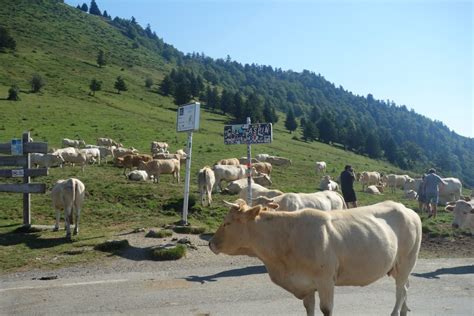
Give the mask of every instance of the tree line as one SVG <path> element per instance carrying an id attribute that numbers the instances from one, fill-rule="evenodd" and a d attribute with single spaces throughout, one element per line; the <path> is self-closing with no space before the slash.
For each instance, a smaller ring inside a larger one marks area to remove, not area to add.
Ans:
<path id="1" fill-rule="evenodd" d="M 346 149 L 378 159 L 384 159 L 402 168 L 421 172 L 430 167 L 437 167 L 442 174 L 461 177 L 464 182 L 474 186 L 474 139 L 463 137 L 450 130 L 440 121 L 434 121 L 390 100 L 377 100 L 371 93 L 366 96 L 357 95 L 328 81 L 320 74 L 307 70 L 300 72 L 256 64 L 241 64 L 230 57 L 214 59 L 197 52 L 184 54 L 158 37 L 148 24 L 144 29 L 134 18 L 126 19 L 117 17 L 106 20 L 134 42 L 134 47 L 143 46 L 157 53 L 166 61 L 175 66 L 175 70 L 168 74 L 160 85 L 160 93 L 171 96 L 177 104 L 182 104 L 194 99 L 200 100 L 210 109 L 231 115 L 235 121 L 243 122 L 248 115 L 256 122 L 261 121 L 276 122 L 276 109 L 286 114 L 285 127 L 305 141 L 319 141 L 342 146 Z"/>

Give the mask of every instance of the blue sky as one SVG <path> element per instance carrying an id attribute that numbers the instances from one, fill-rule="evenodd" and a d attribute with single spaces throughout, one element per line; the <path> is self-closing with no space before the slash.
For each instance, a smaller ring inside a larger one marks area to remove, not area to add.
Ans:
<path id="1" fill-rule="evenodd" d="M 114 17 L 129 18 L 133 16 L 144 27 L 148 22 L 157 35 L 183 52 L 202 52 L 213 58 L 224 58 L 229 54 L 233 60 L 243 63 L 255 63 L 299 71 L 306 69 L 319 73 L 335 84 L 360 95 L 373 94 L 376 99 L 391 100 L 430 118 L 441 121 L 462 136 L 474 137 L 473 70 L 473 1 L 444 0 L 438 1 L 419 0 L 379 1 L 374 0 L 354 1 L 246 0 L 235 1 L 171 0 L 96 0 L 100 9 L 105 10 Z M 89 5 L 89 0 L 65 0 L 73 6 L 85 2 Z"/>

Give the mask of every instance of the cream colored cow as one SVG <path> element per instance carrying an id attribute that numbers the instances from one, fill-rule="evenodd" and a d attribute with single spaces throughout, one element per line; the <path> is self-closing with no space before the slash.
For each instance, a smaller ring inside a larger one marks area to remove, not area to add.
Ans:
<path id="1" fill-rule="evenodd" d="M 272 281 L 303 301 L 307 315 L 315 315 L 315 291 L 319 294 L 320 309 L 325 316 L 332 315 L 334 303 L 334 286 L 366 286 L 387 275 L 392 276 L 396 282 L 396 301 L 391 316 L 406 315 L 409 310 L 407 303 L 408 278 L 415 265 L 420 247 L 422 234 L 420 218 L 414 211 L 399 203 L 387 201 L 369 206 L 351 209 L 350 211 L 337 211 L 325 212 L 314 209 L 306 209 L 294 212 L 280 212 L 270 211 L 260 205 L 251 208 L 242 200 L 238 200 L 230 209 L 223 222 L 209 242 L 209 247 L 215 254 L 246 255 L 258 257 L 264 264 Z M 358 311 L 354 310 L 352 314 L 370 314 L 370 303 Z M 261 309 L 254 314 L 263 314 Z"/>

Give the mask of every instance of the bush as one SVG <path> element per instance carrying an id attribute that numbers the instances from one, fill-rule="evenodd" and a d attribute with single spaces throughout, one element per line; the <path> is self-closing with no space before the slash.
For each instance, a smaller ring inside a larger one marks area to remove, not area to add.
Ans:
<path id="1" fill-rule="evenodd" d="M 177 260 L 183 257 L 186 253 L 186 246 L 180 244 L 174 247 L 170 248 L 152 248 L 151 251 L 151 256 L 153 260 L 163 261 L 172 260 Z"/>
<path id="2" fill-rule="evenodd" d="M 192 226 L 177 226 L 173 227 L 173 229 L 176 233 L 187 234 L 201 234 L 205 232 L 205 228 L 204 227 Z"/>
<path id="3" fill-rule="evenodd" d="M 161 230 L 157 231 L 151 230 L 145 235 L 145 237 L 154 238 L 161 238 L 168 237 L 172 236 L 172 231 L 170 230 Z"/>
<path id="4" fill-rule="evenodd" d="M 10 35 L 8 31 L 5 27 L 0 26 L 0 50 L 4 49 L 3 48 L 15 50 L 16 46 L 16 41 Z"/>
<path id="5" fill-rule="evenodd" d="M 31 91 L 35 93 L 40 91 L 43 86 L 44 88 L 45 83 L 44 80 L 41 75 L 35 73 L 30 81 L 31 89 Z"/>
<path id="6" fill-rule="evenodd" d="M 19 93 L 19 89 L 16 85 L 12 85 L 8 92 L 8 96 L 7 100 L 15 101 L 19 101 L 20 100 Z"/>

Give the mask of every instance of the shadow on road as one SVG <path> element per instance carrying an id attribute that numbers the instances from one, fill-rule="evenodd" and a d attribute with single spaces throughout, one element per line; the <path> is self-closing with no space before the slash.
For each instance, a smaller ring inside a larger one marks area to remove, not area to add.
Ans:
<path id="1" fill-rule="evenodd" d="M 438 269 L 432 272 L 422 273 L 412 273 L 413 276 L 426 278 L 429 279 L 439 279 L 439 275 L 452 274 L 474 274 L 474 265 L 466 265 L 468 266 L 463 266 L 448 268 L 444 268 Z"/>
<path id="2" fill-rule="evenodd" d="M 212 275 L 206 276 L 191 276 L 184 278 L 188 281 L 193 282 L 198 282 L 202 284 L 206 282 L 215 282 L 219 278 L 230 277 L 234 277 L 246 275 L 259 274 L 268 273 L 264 265 L 259 266 L 252 266 L 248 267 L 229 270 L 220 272 Z"/>

